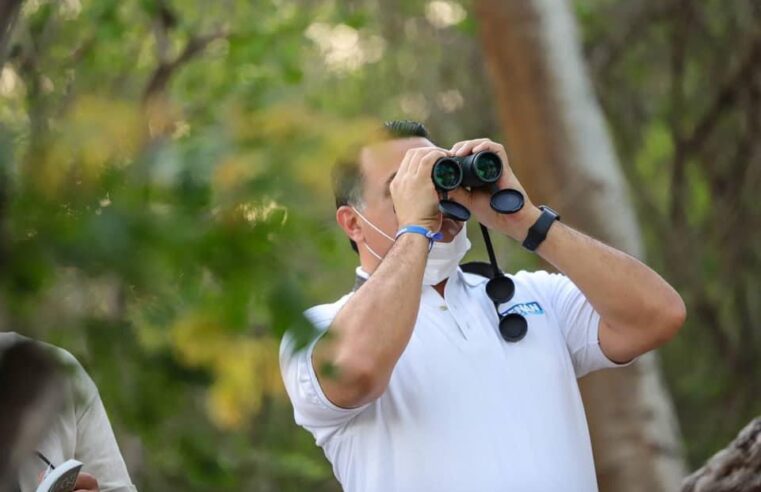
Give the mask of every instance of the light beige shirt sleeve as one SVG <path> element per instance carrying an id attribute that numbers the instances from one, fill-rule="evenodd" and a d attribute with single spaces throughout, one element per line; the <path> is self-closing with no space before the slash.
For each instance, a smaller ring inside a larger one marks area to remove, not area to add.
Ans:
<path id="1" fill-rule="evenodd" d="M 80 393 L 83 397 L 76 405 L 75 417 L 76 421 L 76 443 L 73 457 L 84 464 L 83 471 L 92 474 L 98 481 L 101 492 L 131 492 L 136 490 L 132 484 L 118 446 L 106 412 L 96 387 L 94 383 L 77 362 L 77 383 L 80 387 Z"/>

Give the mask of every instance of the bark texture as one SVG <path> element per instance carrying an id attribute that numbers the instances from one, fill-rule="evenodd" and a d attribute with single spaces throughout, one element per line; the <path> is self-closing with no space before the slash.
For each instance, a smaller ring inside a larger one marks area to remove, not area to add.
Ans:
<path id="1" fill-rule="evenodd" d="M 761 417 L 757 417 L 746 426 L 729 446 L 715 454 L 704 466 L 685 479 L 681 487 L 681 492 L 744 492 L 761 491 Z"/>

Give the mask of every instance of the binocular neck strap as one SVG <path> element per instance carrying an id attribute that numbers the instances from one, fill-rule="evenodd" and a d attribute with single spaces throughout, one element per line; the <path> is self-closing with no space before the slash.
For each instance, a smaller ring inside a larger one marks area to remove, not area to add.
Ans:
<path id="1" fill-rule="evenodd" d="M 501 277 L 502 273 L 498 266 L 497 260 L 494 251 L 489 232 L 486 226 L 480 223 L 479 224 L 487 250 L 489 260 L 493 270 L 493 278 Z"/>

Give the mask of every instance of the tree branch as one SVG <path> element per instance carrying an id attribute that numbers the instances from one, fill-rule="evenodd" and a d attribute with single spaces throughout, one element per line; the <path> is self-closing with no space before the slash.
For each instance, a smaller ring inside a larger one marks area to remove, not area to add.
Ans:
<path id="1" fill-rule="evenodd" d="M 143 102 L 145 103 L 155 98 L 165 92 L 171 78 L 176 72 L 180 68 L 202 52 L 210 43 L 218 39 L 222 39 L 229 36 L 229 30 L 226 28 L 221 28 L 214 32 L 201 36 L 194 36 L 190 38 L 182 52 L 173 60 L 160 62 L 158 66 L 150 78 L 143 95 Z"/>
<path id="2" fill-rule="evenodd" d="M 722 84 L 717 94 L 702 117 L 694 126 L 691 134 L 684 139 L 684 150 L 687 155 L 691 155 L 700 151 L 717 124 L 724 112 L 731 108 L 736 102 L 740 91 L 751 78 L 754 72 L 761 63 L 761 30 L 757 30 L 745 55 L 735 70 Z"/>
<path id="3" fill-rule="evenodd" d="M 681 492 L 714 491 L 718 492 L 743 491 L 752 491 L 761 489 L 761 475 L 759 471 L 761 467 L 761 417 L 758 417 L 747 425 L 739 434 L 737 438 L 724 449 L 715 454 L 704 466 L 685 479 L 682 485 Z"/>
<path id="4" fill-rule="evenodd" d="M 632 4 L 632 2 L 623 2 L 619 8 L 624 11 L 616 17 L 628 18 L 620 30 L 615 30 L 608 41 L 604 43 L 600 43 L 589 50 L 588 58 L 591 71 L 595 74 L 606 73 L 616 61 L 621 59 L 621 53 L 625 50 L 631 49 L 632 44 L 642 39 L 641 35 L 647 26 L 666 18 L 675 11 L 677 6 L 675 1 L 666 2 L 662 1 L 656 2 L 646 2 L 638 4 Z"/>
<path id="5" fill-rule="evenodd" d="M 23 0 L 0 0 L 0 68 L 4 65 L 8 52 L 9 43 L 14 26 L 22 5 Z"/>
<path id="6" fill-rule="evenodd" d="M 674 260 L 683 254 L 684 249 L 690 244 L 685 207 L 686 203 L 686 196 L 685 169 L 687 157 L 685 152 L 683 134 L 680 125 L 686 102 L 684 84 L 686 53 L 690 35 L 690 26 L 693 13 L 689 0 L 680 0 L 677 5 L 684 13 L 675 19 L 672 33 L 671 56 L 671 85 L 670 89 L 671 109 L 668 119 L 672 141 L 674 142 L 674 153 L 670 179 L 670 200 L 668 214 L 672 227 L 669 234 L 669 250 Z M 685 272 L 679 271 L 679 275 L 683 276 Z M 681 263 L 675 262 L 674 265 L 678 267 Z"/>

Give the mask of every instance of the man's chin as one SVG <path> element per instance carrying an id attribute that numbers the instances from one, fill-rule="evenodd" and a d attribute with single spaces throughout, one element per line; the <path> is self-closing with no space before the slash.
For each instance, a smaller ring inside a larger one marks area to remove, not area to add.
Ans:
<path id="1" fill-rule="evenodd" d="M 464 223 L 447 218 L 442 219 L 442 225 L 440 230 L 443 234 L 442 242 L 451 242 L 455 236 L 459 233 L 462 228 Z"/>

